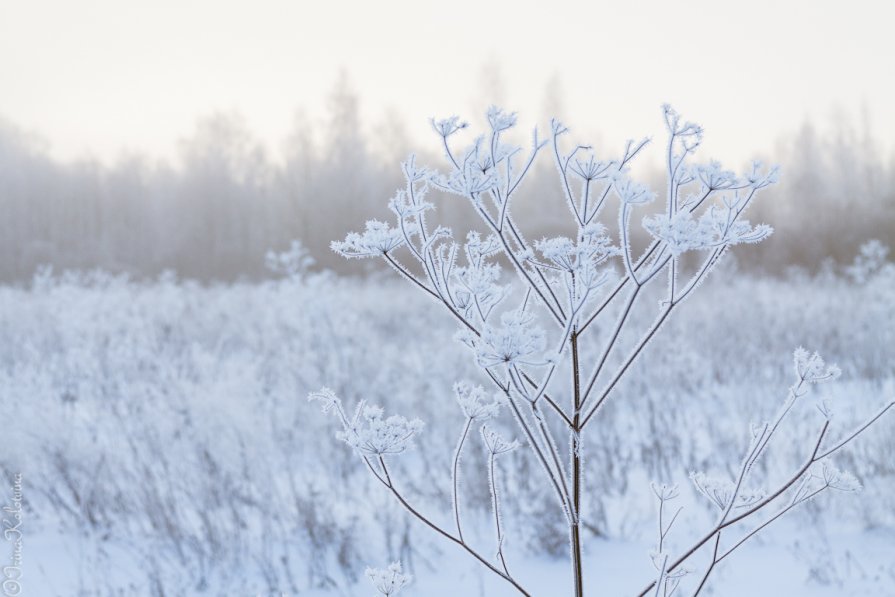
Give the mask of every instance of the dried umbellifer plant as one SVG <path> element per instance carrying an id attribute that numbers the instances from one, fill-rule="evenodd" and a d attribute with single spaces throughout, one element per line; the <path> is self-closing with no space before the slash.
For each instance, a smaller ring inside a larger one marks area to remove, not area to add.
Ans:
<path id="1" fill-rule="evenodd" d="M 501 500 L 513 497 L 500 489 L 498 457 L 523 445 L 537 461 L 568 527 L 572 595 L 583 597 L 585 584 L 582 545 L 583 432 L 591 430 L 603 407 L 653 337 L 734 245 L 759 242 L 773 232 L 769 225 L 752 225 L 742 217 L 759 192 L 777 181 L 778 171 L 757 164 L 740 176 L 715 163 L 692 163 L 704 131 L 665 105 L 663 114 L 668 136 L 665 147 L 666 186 L 662 209 L 641 219 L 650 240 L 637 256 L 632 245 L 631 212 L 655 200 L 657 194 L 629 177 L 629 166 L 650 140 L 628 141 L 620 157 L 599 159 L 588 145 L 562 150 L 559 142 L 569 129 L 554 119 L 549 138 L 542 139 L 535 128 L 529 151 L 504 142 L 506 132 L 516 125 L 516 115 L 493 107 L 486 112 L 490 130 L 459 151 L 453 141 L 468 125 L 455 117 L 432 122 L 450 168 L 446 174 L 419 167 L 413 155 L 402 164 L 406 184 L 389 202 L 396 224 L 369 220 L 363 233 L 352 233 L 332 248 L 346 258 L 380 258 L 449 313 L 459 325 L 458 340 L 468 347 L 490 390 L 465 380 L 453 388 L 464 419 L 450 469 L 453 506 L 450 525 L 440 524 L 409 501 L 389 466 L 389 459 L 406 451 L 424 425 L 361 402 L 349 415 L 339 398 L 326 388 L 310 395 L 341 420 L 340 438 L 354 449 L 375 479 L 417 519 L 524 595 L 530 595 L 506 560 Z M 669 514 L 669 503 L 679 494 L 675 485 L 652 484 L 659 506 L 657 543 L 650 555 L 656 572 L 639 595 L 669 596 L 688 587 L 698 596 L 715 568 L 748 539 L 792 509 L 826 490 L 853 491 L 860 486 L 853 476 L 835 469 L 829 459 L 895 405 L 891 401 L 855 430 L 833 434 L 829 405 L 818 405 L 818 429 L 801 466 L 777 486 L 761 490 L 755 466 L 793 410 L 812 385 L 836 378 L 839 370 L 801 348 L 794 353 L 796 380 L 774 418 L 751 429 L 748 446 L 734 478 L 692 473 L 693 485 L 718 511 L 716 522 L 679 554 L 669 553 L 666 538 L 680 510 Z M 555 237 L 530 243 L 512 217 L 511 202 L 540 154 L 551 153 L 559 179 L 558 192 L 571 211 L 575 238 Z M 461 455 L 478 426 L 486 452 L 496 544 L 485 550 L 473 545 L 464 533 L 459 480 Z M 469 232 L 464 243 L 456 240 L 451 230 L 426 221 L 436 207 L 427 198 L 435 190 L 468 200 L 486 230 Z M 381 595 L 394 595 L 409 582 L 397 563 L 387 569 L 368 572 Z M 637 330 L 631 314 L 650 288 L 661 295 L 653 323 Z M 510 440 L 486 422 L 508 408 L 522 441 Z M 699 574 L 689 568 L 698 553 L 709 553 L 709 563 Z M 599 219 L 612 203 L 616 211 L 613 233 Z M 501 285 L 507 264 L 518 280 Z"/>

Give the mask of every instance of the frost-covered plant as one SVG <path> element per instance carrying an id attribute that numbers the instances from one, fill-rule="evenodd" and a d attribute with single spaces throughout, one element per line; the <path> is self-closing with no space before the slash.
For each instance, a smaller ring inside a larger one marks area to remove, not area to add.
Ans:
<path id="1" fill-rule="evenodd" d="M 288 250 L 278 253 L 272 251 L 268 251 L 265 256 L 265 264 L 268 270 L 274 273 L 280 274 L 289 278 L 299 278 L 314 264 L 314 260 L 309 254 L 307 250 L 299 240 L 293 240 L 290 244 Z"/>
<path id="2" fill-rule="evenodd" d="M 640 220 L 651 241 L 638 252 L 632 244 L 632 213 L 655 200 L 658 194 L 630 177 L 629 165 L 650 140 L 629 141 L 620 156 L 598 158 L 591 147 L 579 145 L 566 152 L 559 142 L 569 129 L 554 119 L 549 140 L 542 139 L 535 128 L 527 153 L 503 139 L 518 121 L 516 115 L 491 107 L 486 114 L 490 130 L 458 150 L 454 138 L 469 126 L 456 117 L 432 121 L 450 169 L 445 173 L 420 168 L 412 155 L 402 166 L 406 184 L 389 203 L 397 223 L 368 222 L 364 234 L 353 233 L 331 247 L 346 258 L 379 257 L 449 312 L 460 328 L 456 338 L 469 348 L 482 376 L 502 398 L 490 401 L 484 389 L 464 381 L 454 387 L 465 421 L 451 464 L 453 530 L 418 510 L 398 487 L 387 459 L 404 451 L 422 425 L 360 405 L 349 420 L 336 396 L 326 390 L 311 395 L 338 414 L 344 428 L 338 436 L 355 448 L 373 475 L 414 516 L 438 534 L 460 547 L 522 594 L 530 594 L 506 564 L 506 530 L 501 520 L 496 457 L 518 447 L 484 422 L 499 416 L 498 405 L 505 405 L 551 491 L 568 529 L 574 596 L 584 595 L 582 544 L 585 457 L 581 434 L 594 427 L 601 409 L 659 329 L 734 245 L 759 242 L 773 232 L 768 225 L 752 225 L 742 217 L 759 192 L 777 181 L 777 170 L 756 164 L 739 176 L 713 161 L 700 165 L 691 159 L 702 141 L 703 129 L 664 106 L 666 130 L 664 206 Z M 719 510 L 718 523 L 679 557 L 668 553 L 666 538 L 678 514 L 665 521 L 665 503 L 677 497 L 676 486 L 653 485 L 660 503 L 658 543 L 651 555 L 657 573 L 642 595 L 671 596 L 683 583 L 693 554 L 712 548 L 714 557 L 695 589 L 698 594 L 716 565 L 752 535 L 790 509 L 827 489 L 852 490 L 858 486 L 854 478 L 833 468 L 827 460 L 895 404 L 889 403 L 864 425 L 830 445 L 826 440 L 831 423 L 829 405 L 819 406 L 823 421 L 809 458 L 784 484 L 765 490 L 754 466 L 810 384 L 831 380 L 840 372 L 801 348 L 795 354 L 796 381 L 778 414 L 769 422 L 754 428 L 747 454 L 734 478 L 693 472 L 695 488 Z M 537 156 L 549 145 L 558 175 L 560 196 L 571 212 L 574 235 L 529 242 L 512 216 L 511 204 Z M 458 482 L 461 456 L 472 425 L 479 425 L 486 449 L 497 549 L 482 551 L 465 536 Z M 434 189 L 464 198 L 487 230 L 470 232 L 463 243 L 448 228 L 430 226 L 426 218 L 436 207 L 425 198 Z M 722 551 L 721 535 L 752 521 L 758 512 L 775 512 Z M 634 330 L 634 310 L 650 309 L 645 297 L 659 298 L 652 325 Z M 618 200 L 613 232 L 599 219 L 612 200 Z M 506 264 L 516 276 L 515 283 L 502 281 Z M 664 276 L 668 280 L 664 288 L 654 282 Z"/>
<path id="3" fill-rule="evenodd" d="M 367 406 L 363 400 L 356 407 L 354 416 L 349 418 L 343 410 L 340 399 L 333 394 L 331 390 L 326 388 L 311 394 L 310 398 L 322 402 L 324 413 L 334 409 L 344 427 L 336 436 L 353 448 L 365 458 L 382 458 L 383 456 L 403 453 L 411 444 L 412 438 L 422 430 L 424 424 L 418 419 L 410 421 L 396 414 L 384 419 L 382 407 L 374 406 Z"/>
<path id="4" fill-rule="evenodd" d="M 852 264 L 846 268 L 846 273 L 856 282 L 860 284 L 866 282 L 887 267 L 891 269 L 894 267 L 890 264 L 887 264 L 887 257 L 889 253 L 889 248 L 877 239 L 872 239 L 861 245 L 859 253 Z"/>
<path id="5" fill-rule="evenodd" d="M 366 574 L 376 589 L 377 591 L 377 596 L 391 597 L 396 595 L 412 581 L 412 576 L 404 574 L 400 562 L 393 562 L 385 569 L 371 568 L 367 568 Z"/>
<path id="6" fill-rule="evenodd" d="M 692 572 L 683 567 L 702 546 L 711 545 L 710 560 L 693 594 L 698 595 L 705 586 L 715 566 L 730 555 L 747 540 L 797 506 L 808 501 L 828 489 L 847 492 L 860 491 L 861 485 L 852 474 L 837 469 L 830 461 L 830 457 L 839 451 L 894 406 L 895 402 L 890 402 L 854 431 L 833 442 L 825 441 L 831 425 L 832 411 L 828 403 L 816 404 L 822 419 L 806 460 L 784 481 L 768 491 L 748 486 L 756 464 L 781 426 L 798 402 L 803 401 L 810 385 L 831 381 L 840 375 L 839 367 L 826 365 L 821 357 L 800 347 L 793 354 L 796 379 L 785 400 L 773 419 L 751 428 L 751 441 L 734 478 L 707 475 L 701 472 L 691 473 L 690 477 L 697 490 L 711 502 L 720 513 L 714 526 L 680 556 L 672 560 L 663 550 L 663 540 L 674 520 L 660 534 L 657 555 L 652 558 L 658 574 L 657 579 L 639 594 L 670 595 L 676 590 L 681 576 Z M 752 528 L 737 534 L 738 524 L 751 517 L 760 520 L 750 520 Z M 727 547 L 722 548 L 721 539 L 722 533 L 735 535 Z M 656 493 L 660 501 L 660 530 L 662 506 L 669 498 Z M 751 515 L 764 512 L 764 519 Z"/>

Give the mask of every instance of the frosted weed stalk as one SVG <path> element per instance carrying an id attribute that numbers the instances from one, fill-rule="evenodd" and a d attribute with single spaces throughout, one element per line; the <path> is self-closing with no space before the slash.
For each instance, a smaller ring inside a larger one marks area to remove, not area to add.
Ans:
<path id="1" fill-rule="evenodd" d="M 459 151 L 453 139 L 468 126 L 455 117 L 432 122 L 450 168 L 446 174 L 419 167 L 413 155 L 402 164 L 406 184 L 389 203 L 397 222 L 368 221 L 364 233 L 353 233 L 331 247 L 346 258 L 382 258 L 403 277 L 444 307 L 459 324 L 457 339 L 468 347 L 496 399 L 481 386 L 459 381 L 454 390 L 465 420 L 451 463 L 453 526 L 441 525 L 415 507 L 397 485 L 387 459 L 406 450 L 423 425 L 396 415 L 385 418 L 380 408 L 359 404 L 353 417 L 347 416 L 338 397 L 325 389 L 310 395 L 339 416 L 343 428 L 338 437 L 354 448 L 371 473 L 415 518 L 468 554 L 524 595 L 531 594 L 511 571 L 504 553 L 505 528 L 500 511 L 501 500 L 511 496 L 499 491 L 497 456 L 518 446 L 485 424 L 505 406 L 510 412 L 523 442 L 540 466 L 569 530 L 572 595 L 584 596 L 582 545 L 583 432 L 597 419 L 603 405 L 666 320 L 686 300 L 733 245 L 760 242 L 772 232 L 769 225 L 752 225 L 742 217 L 758 193 L 777 181 L 777 168 L 765 169 L 758 162 L 740 176 L 715 163 L 691 163 L 704 131 L 665 105 L 663 113 L 668 136 L 665 151 L 666 188 L 663 208 L 641 220 L 651 240 L 638 256 L 631 244 L 632 212 L 655 200 L 657 194 L 629 177 L 629 166 L 650 140 L 628 141 L 620 157 L 599 160 L 591 147 L 579 145 L 565 152 L 559 142 L 569 129 L 554 119 L 547 140 L 533 132 L 529 151 L 504 142 L 504 133 L 516 125 L 516 115 L 493 107 L 486 112 L 490 131 Z M 717 522 L 680 554 L 669 553 L 666 539 L 680 511 L 667 518 L 668 503 L 678 495 L 676 486 L 653 484 L 659 507 L 657 543 L 650 555 L 656 572 L 639 595 L 671 596 L 691 584 L 694 596 L 701 592 L 716 566 L 753 535 L 795 507 L 827 490 L 854 491 L 858 481 L 831 465 L 830 458 L 895 405 L 891 401 L 857 429 L 831 440 L 831 407 L 819 404 L 819 428 L 803 464 L 779 485 L 762 490 L 762 479 L 753 479 L 755 467 L 797 402 L 804 401 L 810 386 L 839 376 L 816 355 L 799 348 L 794 355 L 796 380 L 773 420 L 752 427 L 749 444 L 734 479 L 695 472 L 690 476 L 696 488 L 718 511 Z M 562 197 L 570 211 L 576 231 L 574 238 L 556 237 L 529 243 L 511 216 L 511 201 L 545 147 L 555 163 Z M 464 532 L 459 483 L 461 453 L 477 425 L 486 447 L 496 542 L 489 549 L 472 545 Z M 488 231 L 468 233 L 465 243 L 457 241 L 449 228 L 428 225 L 427 214 L 436 208 L 426 197 L 435 190 L 465 198 Z M 654 321 L 647 329 L 631 330 L 632 312 L 649 295 L 648 288 L 661 295 Z M 599 220 L 610 203 L 616 204 L 617 233 L 613 234 Z M 499 284 L 506 263 L 518 277 L 517 285 Z M 708 551 L 710 564 L 698 573 L 687 567 Z M 654 281 L 665 278 L 664 291 Z"/>

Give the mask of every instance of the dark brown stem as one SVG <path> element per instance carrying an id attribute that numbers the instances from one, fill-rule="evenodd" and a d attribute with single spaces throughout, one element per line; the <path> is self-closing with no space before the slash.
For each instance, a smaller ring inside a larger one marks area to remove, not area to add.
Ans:
<path id="1" fill-rule="evenodd" d="M 388 472 L 384 459 L 380 456 L 378 460 L 383 474 L 377 477 L 389 490 L 408 512 L 438 534 L 461 547 L 491 571 L 511 584 L 518 592 L 527 597 L 533 597 L 516 580 L 498 568 L 462 540 L 446 531 L 431 521 L 412 506 L 395 487 Z"/>
<path id="2" fill-rule="evenodd" d="M 719 562 L 718 553 L 721 533 L 719 531 L 715 536 L 715 541 L 713 550 L 712 559 L 699 585 L 693 595 L 693 597 L 697 597 L 704 587 L 709 577 L 715 566 Z"/>
<path id="3" fill-rule="evenodd" d="M 572 464 L 572 508 L 573 506 L 571 533 L 575 593 L 575 597 L 583 597 L 583 571 L 580 528 L 581 498 L 580 411 L 581 394 L 577 331 L 573 331 L 570 338 L 572 351 L 573 379 L 573 391 L 574 411 L 571 434 L 572 448 L 571 452 Z"/>
<path id="4" fill-rule="evenodd" d="M 473 418 L 468 418 L 460 438 L 453 462 L 452 475 L 453 502 L 455 521 L 458 535 L 460 540 L 463 541 L 463 535 L 461 527 L 459 497 L 459 467 L 462 449 L 473 421 Z"/>
<path id="5" fill-rule="evenodd" d="M 503 540 L 504 538 L 501 526 L 498 491 L 495 462 L 496 457 L 494 453 L 489 454 L 489 481 L 491 485 L 492 503 L 496 529 L 497 545 L 497 555 L 503 568 L 505 574 L 509 577 L 509 572 L 503 551 Z"/>

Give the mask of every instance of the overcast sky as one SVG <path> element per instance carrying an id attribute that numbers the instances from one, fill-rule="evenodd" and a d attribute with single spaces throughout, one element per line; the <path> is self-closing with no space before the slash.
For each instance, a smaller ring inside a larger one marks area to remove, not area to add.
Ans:
<path id="1" fill-rule="evenodd" d="M 222 110 L 239 111 L 260 136 L 272 143 L 283 137 L 299 107 L 316 117 L 341 68 L 345 68 L 361 96 L 365 120 L 370 123 L 392 109 L 415 138 L 428 132 L 427 117 L 457 112 L 470 119 L 497 90 L 484 84 L 483 65 L 501 65 L 506 96 L 493 98 L 520 112 L 521 122 L 534 125 L 548 102 L 562 107 L 562 118 L 577 130 L 598 131 L 603 142 L 620 143 L 627 137 L 662 134 L 659 106 L 666 101 L 707 128 L 707 153 L 736 163 L 771 148 L 781 134 L 795 130 L 808 117 L 819 124 L 837 109 L 856 117 L 869 112 L 880 139 L 895 134 L 895 9 L 882 0 L 724 2 L 713 0 L 491 2 L 468 0 L 435 3 L 422 0 L 384 0 L 356 2 L 285 0 L 157 0 L 142 2 L 119 0 L 0 0 L 0 116 L 49 140 L 54 156 L 69 159 L 90 153 L 108 161 L 123 148 L 169 157 L 175 154 L 177 139 L 190 133 L 198 117 Z M 554 82 L 559 103 L 545 100 L 549 83 Z"/>

